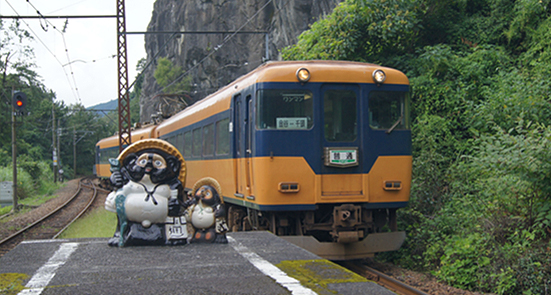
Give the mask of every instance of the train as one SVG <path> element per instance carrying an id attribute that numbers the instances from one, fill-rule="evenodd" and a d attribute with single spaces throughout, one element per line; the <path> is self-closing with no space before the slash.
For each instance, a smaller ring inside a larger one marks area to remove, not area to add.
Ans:
<path id="1" fill-rule="evenodd" d="M 411 184 L 412 165 L 410 117 L 410 87 L 408 77 L 399 70 L 374 64 L 346 61 L 316 61 L 274 61 L 265 63 L 222 88 L 160 123 L 148 125 L 131 131 L 132 142 L 146 138 L 158 138 L 168 141 L 178 149 L 185 158 L 187 170 L 187 184 L 191 185 L 203 177 L 212 177 L 220 183 L 224 202 L 227 208 L 227 222 L 231 231 L 268 230 L 284 239 L 324 258 L 332 260 L 349 260 L 370 257 L 379 252 L 399 250 L 406 237 L 405 232 L 397 229 L 396 210 L 408 206 Z M 100 140 L 96 146 L 96 176 L 107 180 L 110 175 L 108 160 L 118 155 L 118 135 Z"/>

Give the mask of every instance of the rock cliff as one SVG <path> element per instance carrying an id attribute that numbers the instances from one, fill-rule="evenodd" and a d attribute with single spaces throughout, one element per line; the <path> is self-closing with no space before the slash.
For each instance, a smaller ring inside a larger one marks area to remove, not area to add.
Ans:
<path id="1" fill-rule="evenodd" d="M 154 10 L 148 28 L 148 32 L 190 32 L 186 34 L 159 33 L 146 35 L 145 44 L 147 55 L 147 62 L 152 64 L 144 71 L 144 81 L 140 102 L 141 110 L 140 121 L 145 122 L 150 121 L 151 115 L 157 113 L 160 108 L 164 108 L 170 114 L 170 109 L 163 105 L 171 98 L 184 96 L 187 102 L 192 103 L 202 98 L 258 66 L 266 60 L 280 60 L 279 50 L 296 42 L 299 35 L 318 19 L 330 13 L 342 0 L 177 0 L 157 0 L 154 5 Z M 175 96 L 162 96 L 163 91 L 154 78 L 155 64 L 159 57 L 169 58 L 174 64 L 181 67 L 192 79 L 192 90 L 186 93 L 179 93 Z M 173 104 L 178 104 L 172 99 Z"/>

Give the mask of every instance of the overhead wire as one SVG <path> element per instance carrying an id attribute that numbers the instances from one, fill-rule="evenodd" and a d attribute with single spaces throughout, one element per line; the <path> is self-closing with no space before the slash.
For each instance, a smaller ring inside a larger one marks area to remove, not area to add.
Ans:
<path id="1" fill-rule="evenodd" d="M 60 30 L 53 24 L 45 18 L 42 14 L 29 0 L 25 0 L 36 12 L 41 18 L 45 22 L 45 26 L 41 24 L 42 27 L 46 32 L 48 28 L 48 24 L 61 34 L 63 41 L 68 62 L 64 65 L 58 58 L 38 36 L 31 28 L 28 23 L 24 22 L 30 30 L 39 41 L 56 60 L 62 68 L 70 85 L 71 84 L 67 73 L 65 70 L 64 66 L 69 66 L 71 75 L 73 79 L 74 88 L 71 86 L 72 93 L 77 97 L 79 104 L 81 101 L 76 82 L 75 76 L 73 71 L 65 37 L 64 32 Z M 154 94 L 155 95 L 162 93 L 164 90 L 173 85 L 186 76 L 193 70 L 200 66 L 203 63 L 231 40 L 247 25 L 274 0 L 269 0 L 242 25 L 235 31 L 231 35 L 224 38 L 223 42 L 215 47 L 216 49 L 212 51 L 208 54 L 191 68 L 176 78 L 170 83 Z M 155 61 L 150 61 L 133 82 L 129 88 L 131 88 L 143 73 L 148 66 Z M 165 43 L 162 47 L 166 47 L 169 42 L 177 35 L 173 34 Z M 6 0 L 5 1 L 19 17 L 17 12 L 9 2 Z M 88 0 L 83 0 L 75 4 L 77 4 Z M 155 56 L 159 56 L 158 52 Z M 282 6 L 285 7 L 286 3 Z"/>
<path id="2" fill-rule="evenodd" d="M 73 90 L 73 94 L 76 97 L 73 87 L 72 87 L 70 79 L 66 71 L 63 66 L 63 64 L 59 59 L 55 53 L 45 44 L 39 36 L 26 21 L 22 20 L 21 20 L 27 27 L 29 30 L 34 36 L 44 47 L 54 58 L 60 65 L 62 68 L 68 83 L 71 87 L 72 92 Z M 8 0 L 5 0 L 6 4 L 7 3 L 17 16 L 21 16 L 20 15 L 17 11 L 11 4 Z"/>
<path id="3" fill-rule="evenodd" d="M 81 0 L 83 1 L 76 2 L 66 6 L 53 11 L 51 11 L 47 14 L 51 14 L 65 9 L 79 4 L 83 2 L 90 1 L 88 0 Z"/>
<path id="4" fill-rule="evenodd" d="M 182 74 L 176 78 L 170 83 L 156 92 L 153 96 L 160 94 L 166 89 L 174 84 L 186 76 L 193 70 L 195 69 L 214 54 L 221 48 L 225 45 L 247 25 L 261 12 L 274 0 L 269 0 L 252 16 L 242 25 L 235 31 L 230 35 L 228 37 L 224 38 L 223 42 L 215 47 L 216 49 L 212 51 L 192 67 Z"/>
<path id="5" fill-rule="evenodd" d="M 191 68 L 176 78 L 170 83 L 152 95 L 153 96 L 160 94 L 166 89 L 174 84 L 189 74 L 189 73 L 200 65 L 227 43 L 231 39 L 236 35 L 248 24 L 274 0 L 269 0 L 252 16 L 237 30 L 231 35 L 225 38 L 223 43 L 216 46 L 216 50 L 211 52 L 197 63 Z M 153 63 L 154 63 L 156 58 L 168 44 L 178 33 L 174 33 L 164 43 L 159 50 L 152 59 L 142 70 L 134 80 L 128 89 L 131 89 L 132 87 L 145 72 L 146 69 Z M 290 2 L 290 0 L 288 0 L 278 8 L 276 7 L 276 11 L 274 12 L 274 16 L 280 13 Z M 219 88 L 210 88 L 206 90 L 214 90 Z"/>
<path id="6" fill-rule="evenodd" d="M 41 24 L 43 30 L 47 32 L 47 24 L 52 25 L 53 29 L 60 33 L 62 37 L 64 47 L 67 60 L 67 64 L 69 68 L 73 83 L 74 88 L 72 88 L 73 93 L 76 97 L 79 104 L 82 104 L 76 80 L 73 69 L 65 36 L 65 31 L 67 24 L 67 20 L 63 30 L 59 30 L 56 26 L 47 19 L 44 16 L 29 0 L 25 0 L 36 12 L 46 24 L 46 28 Z"/>

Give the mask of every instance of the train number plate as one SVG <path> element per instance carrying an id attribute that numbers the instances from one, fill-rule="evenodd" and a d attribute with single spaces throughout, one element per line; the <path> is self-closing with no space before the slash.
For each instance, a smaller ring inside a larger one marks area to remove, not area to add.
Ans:
<path id="1" fill-rule="evenodd" d="M 350 148 L 325 148 L 325 166 L 342 167 L 349 167 L 358 165 L 358 152 L 357 148 L 354 147 Z"/>

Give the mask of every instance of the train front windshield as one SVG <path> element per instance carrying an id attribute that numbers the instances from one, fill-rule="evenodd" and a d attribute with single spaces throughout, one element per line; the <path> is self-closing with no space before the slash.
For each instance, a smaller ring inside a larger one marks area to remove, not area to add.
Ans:
<path id="1" fill-rule="evenodd" d="M 258 109 L 257 128 L 262 129 L 310 129 L 313 125 L 313 96 L 310 91 L 298 90 L 283 90 L 279 89 L 273 90 L 266 90 L 258 90 Z"/>
<path id="2" fill-rule="evenodd" d="M 409 129 L 409 98 L 407 92 L 375 91 L 371 91 L 369 97 L 369 124 L 372 129 L 379 130 L 384 130 L 391 131 L 395 129 Z"/>
<path id="3" fill-rule="evenodd" d="M 271 90 L 258 90 L 257 129 L 310 129 L 313 125 L 313 96 L 310 91 L 298 90 L 283 90 L 279 89 Z M 346 90 L 330 90 L 325 92 L 323 99 L 325 124 L 325 137 L 327 141 L 355 141 L 358 133 L 357 126 L 357 96 L 354 91 Z M 369 118 L 369 126 L 375 130 L 391 130 L 409 129 L 409 99 L 408 92 L 396 91 L 371 91 L 368 98 Z"/>
<path id="4" fill-rule="evenodd" d="M 335 89 L 325 91 L 323 99 L 324 113 L 324 127 L 325 139 L 329 142 L 352 142 L 356 141 L 358 132 L 357 119 L 357 99 L 356 92 L 351 90 Z"/>

